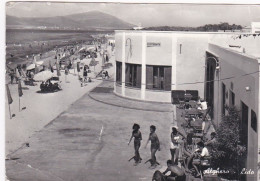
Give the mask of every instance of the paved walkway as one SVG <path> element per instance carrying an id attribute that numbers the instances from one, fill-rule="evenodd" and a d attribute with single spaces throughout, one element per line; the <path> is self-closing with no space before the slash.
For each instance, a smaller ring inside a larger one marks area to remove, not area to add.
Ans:
<path id="1" fill-rule="evenodd" d="M 103 83 L 93 90 L 91 91 L 89 95 L 92 99 L 102 103 L 107 104 L 113 106 L 121 107 L 131 109 L 146 111 L 161 112 L 167 112 L 168 113 L 173 112 L 173 107 L 171 104 L 165 103 L 156 103 L 139 101 L 128 99 L 118 96 L 117 95 L 113 93 L 114 87 L 113 89 L 113 84 L 112 80 L 107 80 L 107 81 Z"/>
<path id="2" fill-rule="evenodd" d="M 152 175 L 155 170 L 148 169 L 149 165 L 142 163 L 137 166 L 133 166 L 133 162 L 128 162 L 128 159 L 134 155 L 133 141 L 129 147 L 127 144 L 131 135 L 131 128 L 134 122 L 141 124 L 141 129 L 143 136 L 143 141 L 141 149 L 141 155 L 144 161 L 149 159 L 150 155 L 150 151 L 149 147 L 145 149 L 143 146 L 149 135 L 149 126 L 153 124 L 156 125 L 159 138 L 163 149 L 157 153 L 158 161 L 162 164 L 157 168 L 163 170 L 165 165 L 166 160 L 170 157 L 168 147 L 170 131 L 169 126 L 172 121 L 172 114 L 163 112 L 151 112 L 117 107 L 98 102 L 85 95 L 70 107 L 67 111 L 63 113 L 29 139 L 29 148 L 25 145 L 14 153 L 10 155 L 14 160 L 10 160 L 6 162 L 6 166 L 7 176 L 9 180 L 91 180 L 104 180 L 108 181 L 121 180 L 151 180 Z M 136 102 L 137 106 L 141 102 Z"/>
<path id="3" fill-rule="evenodd" d="M 124 181 L 151 180 L 155 170 L 165 171 L 166 167 L 166 162 L 170 157 L 169 145 L 170 141 L 170 128 L 173 123 L 172 116 L 172 112 L 164 112 L 155 110 L 162 105 L 170 111 L 172 106 L 169 104 L 163 104 L 151 103 L 128 100 L 122 105 L 111 105 L 108 103 L 122 103 L 122 98 L 115 96 L 111 97 L 112 93 L 100 93 L 97 90 L 103 87 L 109 88 L 109 84 L 104 83 L 90 93 L 91 96 L 103 100 L 108 100 L 111 102 L 103 103 L 93 99 L 87 94 L 77 101 L 66 111 L 60 115 L 29 139 L 29 147 L 26 145 L 10 155 L 11 159 L 6 162 L 6 172 L 9 180 L 23 180 L 27 181 L 32 180 L 57 181 L 95 181 L 113 181 L 117 180 Z M 161 151 L 157 152 L 157 159 L 160 164 L 156 169 L 149 169 L 150 163 L 144 164 L 144 162 L 150 158 L 150 144 L 147 148 L 143 148 L 148 138 L 150 125 L 154 125 L 157 127 L 156 131 L 161 143 Z M 131 135 L 131 128 L 134 123 L 140 123 L 143 139 L 140 151 L 143 162 L 136 166 L 133 166 L 133 161 L 127 162 L 134 154 L 133 142 L 128 146 L 128 142 Z M 153 111 L 131 109 L 135 106 L 136 108 L 143 107 L 156 109 Z M 194 180 L 190 178 L 186 180 Z M 130 108 L 124 107 L 129 106 Z"/>

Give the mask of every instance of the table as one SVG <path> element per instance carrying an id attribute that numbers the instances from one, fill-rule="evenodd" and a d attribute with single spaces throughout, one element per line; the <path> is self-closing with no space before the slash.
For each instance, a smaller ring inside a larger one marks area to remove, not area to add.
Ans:
<path id="1" fill-rule="evenodd" d="M 195 108 L 193 108 L 185 110 L 185 114 L 191 116 L 198 116 L 203 114 L 200 112 L 201 111 Z"/>

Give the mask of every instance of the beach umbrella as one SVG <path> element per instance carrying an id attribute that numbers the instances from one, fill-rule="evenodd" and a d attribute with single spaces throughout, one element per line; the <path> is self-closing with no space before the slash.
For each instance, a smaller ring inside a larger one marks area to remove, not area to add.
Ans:
<path id="1" fill-rule="evenodd" d="M 77 52 L 80 52 L 85 51 L 86 47 L 84 47 L 80 48 L 81 49 Z"/>
<path id="2" fill-rule="evenodd" d="M 35 69 L 36 65 L 35 64 L 31 64 L 25 68 L 27 69 L 25 70 L 30 70 Z"/>
<path id="3" fill-rule="evenodd" d="M 8 84 L 6 84 L 6 89 L 8 101 L 9 111 L 10 115 L 10 119 L 12 119 L 11 111 L 10 106 L 10 105 L 13 101 L 12 97 L 11 96 L 10 90 L 8 86 Z"/>
<path id="4" fill-rule="evenodd" d="M 87 50 L 95 50 L 95 47 L 88 47 Z"/>
<path id="5" fill-rule="evenodd" d="M 39 61 L 35 63 L 38 65 L 43 65 L 44 61 Z"/>
<path id="6" fill-rule="evenodd" d="M 13 70 L 13 69 L 17 68 L 17 64 L 16 64 L 9 62 L 10 63 L 6 64 L 6 67 L 9 69 Z"/>
<path id="7" fill-rule="evenodd" d="M 47 70 L 45 71 L 43 71 L 37 74 L 35 74 L 34 79 L 36 81 L 46 81 L 51 78 L 55 76 L 51 71 Z"/>

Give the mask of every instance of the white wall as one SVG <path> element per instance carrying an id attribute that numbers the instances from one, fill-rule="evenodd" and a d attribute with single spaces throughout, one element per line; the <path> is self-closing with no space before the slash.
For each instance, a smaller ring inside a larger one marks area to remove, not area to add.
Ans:
<path id="1" fill-rule="evenodd" d="M 241 109 L 241 100 L 247 105 L 249 109 L 248 124 L 248 148 L 247 169 L 254 169 L 256 173 L 257 155 L 258 145 L 257 147 L 258 139 L 258 134 L 251 127 L 251 109 L 256 113 L 259 125 L 259 71 L 259 65 L 257 60 L 243 55 L 235 52 L 224 49 L 216 45 L 209 44 L 209 51 L 215 54 L 219 57 L 220 65 L 220 75 L 219 88 L 218 86 L 218 82 L 215 82 L 214 87 L 214 120 L 216 124 L 221 121 L 222 99 L 222 82 L 224 83 L 228 92 L 228 98 L 226 98 L 226 104 L 229 105 L 229 90 L 231 90 L 231 82 L 233 82 L 233 90 L 232 90 L 235 94 L 235 106 L 239 109 Z M 255 175 L 249 175 L 248 177 L 252 180 L 256 180 L 256 174 Z M 241 76 L 243 75 L 252 73 L 257 71 L 257 73 L 245 76 Z M 245 87 L 250 87 L 250 91 L 246 91 Z M 231 79 L 223 80 L 230 77 L 236 77 Z M 217 76 L 215 79 L 218 80 Z"/>
<path id="2" fill-rule="evenodd" d="M 187 35 L 183 36 L 177 38 L 177 50 L 176 63 L 177 89 L 180 90 L 198 90 L 199 92 L 199 96 L 203 98 L 204 96 L 204 92 L 205 70 L 205 53 L 208 47 L 208 35 L 200 34 L 196 35 L 192 34 L 191 35 Z M 192 84 L 186 84 L 188 83 L 194 83 Z M 181 48 L 181 53 L 180 51 Z"/>
<path id="3" fill-rule="evenodd" d="M 149 65 L 160 65 L 171 66 L 172 62 L 172 38 L 171 34 L 167 33 L 162 34 L 156 33 L 155 34 L 151 33 L 145 33 L 147 34 L 146 39 L 147 43 L 160 43 L 160 46 L 151 47 L 147 47 L 146 45 L 146 64 Z"/>

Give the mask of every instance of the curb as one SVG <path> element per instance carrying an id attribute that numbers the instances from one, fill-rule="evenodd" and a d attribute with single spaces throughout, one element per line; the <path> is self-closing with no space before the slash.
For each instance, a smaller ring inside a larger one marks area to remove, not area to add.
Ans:
<path id="1" fill-rule="evenodd" d="M 158 110 L 148 109 L 144 109 L 140 108 L 140 109 L 138 108 L 123 106 L 117 104 L 106 102 L 102 100 L 100 100 L 96 98 L 94 98 L 91 94 L 90 92 L 88 95 L 91 99 L 92 99 L 98 102 L 109 105 L 118 107 L 128 109 L 143 111 L 147 111 L 158 112 L 171 113 L 174 111 L 166 111 Z M 136 102 L 138 102 L 137 100 Z"/>

